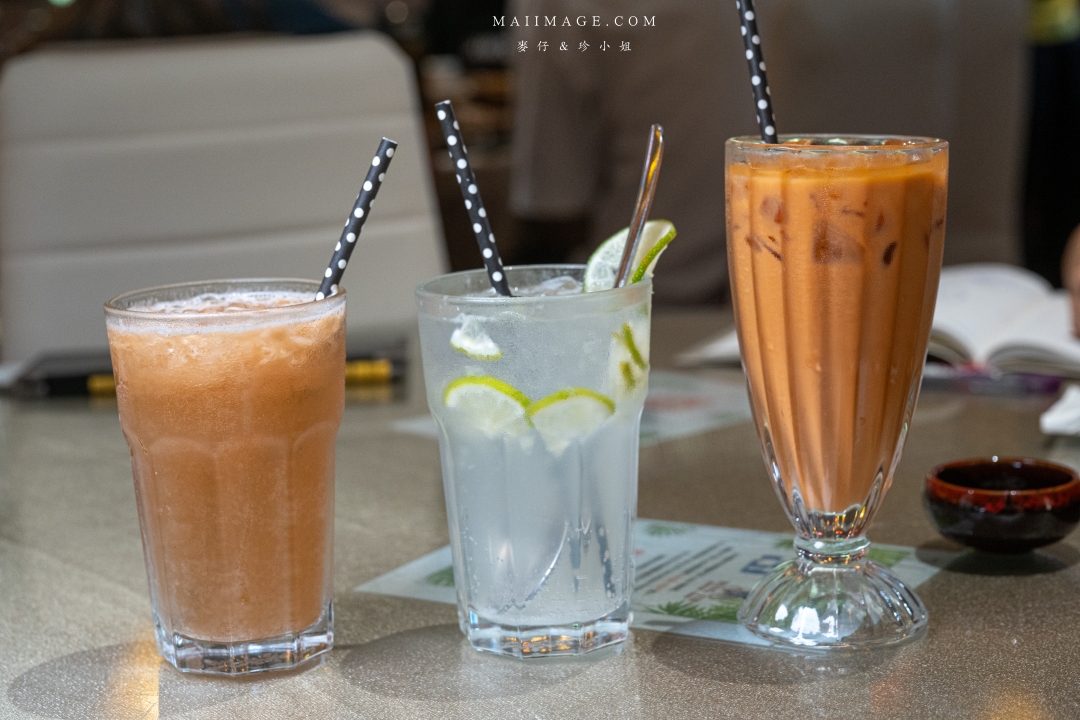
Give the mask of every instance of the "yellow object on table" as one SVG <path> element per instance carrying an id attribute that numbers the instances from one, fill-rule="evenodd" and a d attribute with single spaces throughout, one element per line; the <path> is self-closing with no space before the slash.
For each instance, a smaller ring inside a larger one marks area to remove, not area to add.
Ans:
<path id="1" fill-rule="evenodd" d="M 87 376 L 86 387 L 90 396 L 106 396 L 115 394 L 116 386 L 114 376 L 110 373 L 100 373 Z"/>
<path id="2" fill-rule="evenodd" d="M 345 376 L 346 384 L 365 384 L 388 383 L 393 379 L 393 362 L 388 359 L 375 359 L 371 360 L 355 360 L 346 362 Z"/>

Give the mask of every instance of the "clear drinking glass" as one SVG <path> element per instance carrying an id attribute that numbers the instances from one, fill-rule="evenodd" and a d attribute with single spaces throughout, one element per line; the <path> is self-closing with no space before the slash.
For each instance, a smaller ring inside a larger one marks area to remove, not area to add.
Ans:
<path id="1" fill-rule="evenodd" d="M 128 293 L 108 301 L 105 311 L 122 428 L 130 450 L 159 653 L 181 671 L 218 674 L 248 673 L 292 667 L 330 650 L 333 642 L 332 561 L 335 441 L 344 407 L 345 293 L 314 303 L 318 283 L 301 280 L 225 280 L 160 287 Z"/>
<path id="2" fill-rule="evenodd" d="M 580 293 L 583 266 L 534 266 L 505 269 L 516 298 L 494 296 L 484 270 L 445 275 L 417 288 L 423 366 L 429 404 L 438 429 L 461 630 L 475 648 L 520 657 L 580 654 L 622 641 L 627 637 L 633 576 L 633 523 L 636 511 L 639 425 L 647 388 L 651 284 L 649 280 L 609 291 Z"/>
<path id="3" fill-rule="evenodd" d="M 780 501 L 796 529 L 797 560 L 779 566 L 754 589 L 740 611 L 740 619 L 756 634 L 791 645 L 832 647 L 887 644 L 915 636 L 925 628 L 927 613 L 918 596 L 880 565 L 868 559 L 864 533 L 890 486 L 916 401 L 933 314 L 943 249 L 948 159 L 948 143 L 928 138 L 864 136 L 784 136 L 776 146 L 751 138 L 734 138 L 726 144 L 726 183 L 729 268 L 742 358 L 765 461 Z"/>

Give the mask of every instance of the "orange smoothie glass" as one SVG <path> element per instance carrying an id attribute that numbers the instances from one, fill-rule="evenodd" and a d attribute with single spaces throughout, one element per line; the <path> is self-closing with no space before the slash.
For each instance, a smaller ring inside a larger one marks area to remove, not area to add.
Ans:
<path id="1" fill-rule="evenodd" d="M 947 190 L 948 144 L 929 138 L 866 136 L 782 136 L 780 144 L 766 144 L 754 138 L 735 138 L 726 143 L 726 195 L 729 268 L 741 354 L 765 462 L 780 501 L 796 530 L 797 559 L 779 566 L 754 589 L 740 610 L 740 618 L 751 631 L 779 643 L 815 648 L 887 644 L 915 637 L 926 628 L 927 611 L 915 593 L 869 557 L 865 532 L 891 484 L 917 398 L 935 302 L 943 248 Z"/>
<path id="2" fill-rule="evenodd" d="M 122 429 L 130 450 L 157 643 L 160 654 L 181 671 L 227 675 L 290 668 L 329 651 L 333 644 L 332 561 L 335 441 L 344 407 L 345 293 L 314 302 L 318 284 L 304 280 L 228 280 L 167 286 L 123 294 L 106 303 L 105 310 Z"/>

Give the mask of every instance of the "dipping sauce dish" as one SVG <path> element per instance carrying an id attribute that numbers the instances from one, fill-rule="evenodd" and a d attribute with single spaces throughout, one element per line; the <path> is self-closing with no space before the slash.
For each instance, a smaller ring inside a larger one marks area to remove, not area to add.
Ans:
<path id="1" fill-rule="evenodd" d="M 1062 540 L 1080 523 L 1080 475 L 1070 468 L 1042 460 L 994 456 L 948 463 L 934 468 L 927 476 L 924 493 L 924 506 L 937 529 L 947 538 L 982 551 L 997 553 L 1021 553 Z"/>

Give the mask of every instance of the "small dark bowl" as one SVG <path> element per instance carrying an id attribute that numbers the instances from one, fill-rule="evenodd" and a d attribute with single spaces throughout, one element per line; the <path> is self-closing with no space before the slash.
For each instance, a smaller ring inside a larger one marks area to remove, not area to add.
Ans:
<path id="1" fill-rule="evenodd" d="M 952 462 L 935 468 L 926 476 L 924 505 L 937 529 L 947 538 L 982 551 L 998 553 L 1022 553 L 1064 539 L 1080 522 L 1080 475 L 1070 468 L 1041 460 L 995 457 Z"/>

